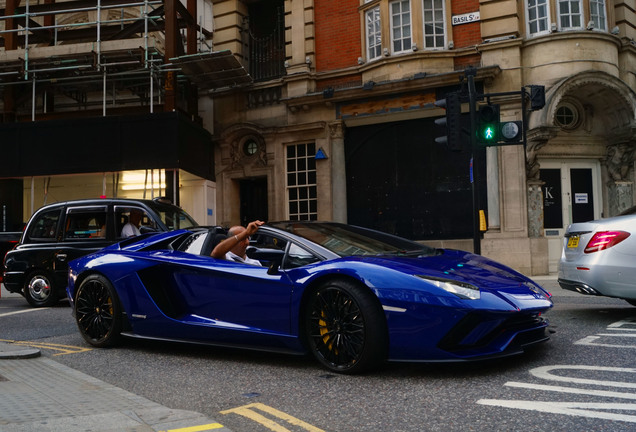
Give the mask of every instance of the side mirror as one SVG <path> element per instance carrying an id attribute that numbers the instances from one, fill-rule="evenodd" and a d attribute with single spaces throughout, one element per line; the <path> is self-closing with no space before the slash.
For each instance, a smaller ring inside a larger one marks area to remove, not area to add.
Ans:
<path id="1" fill-rule="evenodd" d="M 139 229 L 140 233 L 141 234 L 152 233 L 156 233 L 157 231 L 156 229 L 149 226 L 141 225 Z"/>
<path id="2" fill-rule="evenodd" d="M 262 248 L 258 248 L 253 246 L 248 246 L 246 250 L 246 255 L 250 258 L 258 260 L 262 262 L 264 261 L 269 263 L 268 274 L 276 274 L 279 268 L 282 263 L 285 253 L 285 251 L 277 249 Z"/>

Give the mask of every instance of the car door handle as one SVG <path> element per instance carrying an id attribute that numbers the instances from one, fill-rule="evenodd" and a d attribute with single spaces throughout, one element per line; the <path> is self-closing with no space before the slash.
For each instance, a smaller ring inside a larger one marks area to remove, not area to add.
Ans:
<path id="1" fill-rule="evenodd" d="M 56 256 L 57 260 L 61 261 L 65 261 L 67 258 L 67 254 L 56 254 Z"/>

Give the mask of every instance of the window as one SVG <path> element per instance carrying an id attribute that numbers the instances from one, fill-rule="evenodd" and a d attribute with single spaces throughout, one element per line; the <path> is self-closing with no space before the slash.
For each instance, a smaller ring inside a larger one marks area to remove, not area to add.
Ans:
<path id="1" fill-rule="evenodd" d="M 100 207 L 98 208 L 69 208 L 67 213 L 66 226 L 64 236 L 66 240 L 89 239 L 106 239 L 106 229 L 107 207 Z"/>
<path id="2" fill-rule="evenodd" d="M 410 4 L 410 0 L 404 0 L 400 1 L 395 1 L 390 3 L 391 19 L 391 32 L 392 36 L 393 52 L 396 53 L 410 50 L 412 46 L 411 37 L 411 27 Z"/>
<path id="3" fill-rule="evenodd" d="M 57 227 L 60 217 L 60 209 L 50 211 L 40 214 L 37 220 L 32 224 L 30 229 L 29 238 L 34 239 L 41 239 L 50 240 L 56 238 Z"/>
<path id="4" fill-rule="evenodd" d="M 564 102 L 559 106 L 557 107 L 554 120 L 556 125 L 568 130 L 575 129 L 580 123 L 579 109 L 573 104 L 569 102 Z"/>
<path id="5" fill-rule="evenodd" d="M 528 0 L 527 22 L 528 32 L 529 35 L 537 35 L 549 32 L 549 26 L 548 5 L 547 0 Z"/>
<path id="6" fill-rule="evenodd" d="M 605 0 L 590 0 L 590 18 L 594 26 L 594 29 L 598 30 L 607 31 L 607 23 L 605 9 Z"/>
<path id="7" fill-rule="evenodd" d="M 382 48 L 381 43 L 381 34 L 380 11 L 379 5 L 365 12 L 367 48 L 367 55 L 369 60 L 371 60 L 380 57 Z"/>
<path id="8" fill-rule="evenodd" d="M 306 143 L 304 144 L 289 145 L 287 148 L 287 176 L 288 204 L 289 220 L 317 220 L 317 192 L 316 177 L 315 154 L 315 143 Z"/>
<path id="9" fill-rule="evenodd" d="M 139 216 L 134 216 L 131 221 L 131 213 L 142 214 L 137 226 L 138 230 L 146 226 L 148 231 L 156 231 L 157 229 L 154 221 L 143 209 L 135 207 L 129 207 L 115 206 L 115 220 L 116 234 L 118 238 L 128 237 L 121 232 L 128 223 L 134 223 L 134 219 Z"/>
<path id="10" fill-rule="evenodd" d="M 560 29 L 564 30 L 567 29 L 578 29 L 582 27 L 582 22 L 581 5 L 579 0 L 559 0 L 558 5 L 559 23 Z"/>
<path id="11" fill-rule="evenodd" d="M 424 47 L 428 49 L 444 48 L 445 44 L 445 25 L 444 0 L 423 0 L 423 14 L 424 36 Z"/>

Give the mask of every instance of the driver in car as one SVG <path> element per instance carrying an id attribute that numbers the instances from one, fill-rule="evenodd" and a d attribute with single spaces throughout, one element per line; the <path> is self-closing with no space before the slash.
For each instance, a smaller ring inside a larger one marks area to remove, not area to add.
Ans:
<path id="1" fill-rule="evenodd" d="M 254 265 L 261 266 L 260 261 L 249 258 L 246 254 L 246 250 L 249 245 L 250 236 L 257 232 L 260 226 L 262 226 L 265 222 L 258 220 L 249 223 L 246 228 L 239 225 L 231 227 L 228 231 L 228 238 L 219 243 L 212 251 L 211 256 L 215 258 L 223 258 L 227 260 Z"/>

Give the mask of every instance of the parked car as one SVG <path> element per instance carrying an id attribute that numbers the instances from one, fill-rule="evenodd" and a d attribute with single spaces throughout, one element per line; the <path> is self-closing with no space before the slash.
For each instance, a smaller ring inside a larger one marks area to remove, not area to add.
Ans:
<path id="1" fill-rule="evenodd" d="M 566 230 L 564 237 L 562 254 L 559 265 L 558 282 L 562 288 L 578 292 L 582 294 L 615 297 L 623 299 L 636 307 L 636 234 L 636 214 L 626 214 L 626 215 L 580 223 L 571 224 Z"/>
<path id="2" fill-rule="evenodd" d="M 131 212 L 138 211 L 143 213 L 140 228 L 141 232 L 159 232 L 191 227 L 198 225 L 186 212 L 164 200 L 97 199 L 61 202 L 44 206 L 34 213 L 30 219 L 18 244 L 4 256 L 4 285 L 8 291 L 22 294 L 33 307 L 51 306 L 65 296 L 69 261 L 122 240 L 121 232 Z"/>
<path id="3" fill-rule="evenodd" d="M 124 336 L 251 348 L 300 354 L 310 352 L 327 368 L 335 372 L 354 373 L 373 368 L 387 359 L 398 361 L 462 361 L 518 354 L 530 345 L 547 340 L 547 323 L 542 314 L 552 307 L 551 296 L 532 280 L 503 265 L 481 256 L 461 251 L 434 249 L 421 244 L 373 230 L 336 223 L 312 222 L 282 222 L 262 226 L 251 240 L 247 255 L 262 262 L 263 267 L 212 258 L 210 253 L 220 237 L 214 229 L 198 228 L 127 240 L 71 262 L 69 268 L 68 295 L 80 333 L 87 342 L 97 347 L 115 345 Z"/>

